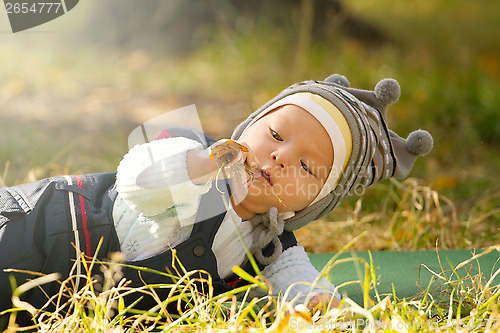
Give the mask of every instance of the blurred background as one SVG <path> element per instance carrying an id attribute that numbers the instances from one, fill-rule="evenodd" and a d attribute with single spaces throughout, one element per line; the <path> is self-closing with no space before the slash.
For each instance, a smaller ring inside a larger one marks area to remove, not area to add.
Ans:
<path id="1" fill-rule="evenodd" d="M 414 129 L 423 128 L 432 133 L 436 145 L 427 157 L 418 159 L 409 181 L 385 181 L 369 189 L 363 198 L 349 198 L 335 211 L 298 233 L 299 241 L 311 252 L 337 251 L 356 235 L 367 231 L 365 240 L 354 245 L 354 249 L 399 250 L 478 247 L 500 243 L 500 185 L 500 2 L 456 0 L 391 1 L 387 0 L 252 0 L 146 0 L 84 0 L 61 18 L 24 32 L 12 34 L 5 11 L 0 11 L 0 186 L 7 186 L 55 175 L 113 171 L 127 150 L 127 135 L 140 123 L 179 107 L 196 104 L 205 132 L 215 138 L 229 137 L 234 127 L 250 113 L 292 83 L 308 79 L 323 79 L 333 73 L 344 74 L 355 88 L 372 89 L 381 78 L 396 78 L 403 88 L 400 100 L 388 109 L 389 127 L 404 137 Z"/>

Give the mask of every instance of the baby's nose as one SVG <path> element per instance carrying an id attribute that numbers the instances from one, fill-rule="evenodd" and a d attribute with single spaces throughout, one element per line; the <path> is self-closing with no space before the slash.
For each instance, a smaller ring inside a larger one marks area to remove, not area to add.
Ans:
<path id="1" fill-rule="evenodd" d="M 282 168 L 284 168 L 286 163 L 286 161 L 285 154 L 281 153 L 277 154 L 279 153 L 275 151 L 276 152 L 272 152 L 271 155 L 272 160 Z"/>

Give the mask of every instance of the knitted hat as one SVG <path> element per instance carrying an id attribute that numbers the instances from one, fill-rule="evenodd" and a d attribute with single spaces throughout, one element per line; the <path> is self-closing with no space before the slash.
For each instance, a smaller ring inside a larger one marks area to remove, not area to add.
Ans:
<path id="1" fill-rule="evenodd" d="M 284 229 L 290 231 L 296 230 L 314 220 L 318 219 L 332 210 L 350 193 L 356 192 L 380 180 L 392 177 L 404 178 L 408 175 L 417 157 L 426 154 L 431 150 L 433 143 L 432 137 L 427 131 L 419 130 L 412 132 L 405 140 L 387 128 L 385 111 L 387 105 L 396 102 L 400 95 L 400 87 L 397 81 L 390 79 L 385 79 L 379 82 L 373 91 L 350 88 L 348 80 L 342 76 L 335 74 L 322 81 L 307 81 L 290 86 L 253 113 L 235 129 L 231 139 L 238 139 L 249 126 L 270 111 L 287 104 L 297 105 L 312 114 L 324 127 L 331 139 L 334 150 L 334 165 L 321 192 L 309 206 L 285 220 Z"/>

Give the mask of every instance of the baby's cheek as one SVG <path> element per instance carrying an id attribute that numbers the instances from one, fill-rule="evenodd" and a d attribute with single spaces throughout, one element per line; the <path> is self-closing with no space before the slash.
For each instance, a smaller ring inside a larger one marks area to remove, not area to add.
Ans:
<path id="1" fill-rule="evenodd" d="M 285 194 L 292 205 L 293 202 L 294 210 L 296 211 L 300 210 L 308 206 L 312 202 L 319 192 L 320 188 L 319 184 L 301 181 L 296 179 L 295 181 L 290 183 Z"/>
<path id="2" fill-rule="evenodd" d="M 317 196 L 321 190 L 322 186 L 321 187 L 321 183 L 313 182 L 309 182 L 302 184 L 300 187 L 300 191 L 298 191 L 299 196 L 304 204 L 304 208 L 308 206 Z"/>

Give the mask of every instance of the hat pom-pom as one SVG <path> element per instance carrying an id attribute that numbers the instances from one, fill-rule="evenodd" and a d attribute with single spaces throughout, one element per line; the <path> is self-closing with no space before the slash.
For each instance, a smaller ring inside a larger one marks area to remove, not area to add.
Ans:
<path id="1" fill-rule="evenodd" d="M 346 88 L 350 86 L 350 82 L 348 81 L 346 77 L 338 74 L 334 74 L 325 79 L 326 82 L 334 83 L 341 86 Z"/>
<path id="2" fill-rule="evenodd" d="M 393 79 L 384 79 L 379 81 L 375 87 L 374 92 L 377 98 L 383 103 L 387 105 L 395 103 L 399 99 L 401 91 L 399 83 Z"/>
<path id="3" fill-rule="evenodd" d="M 415 155 L 423 156 L 430 152 L 433 146 L 433 139 L 429 132 L 422 130 L 418 130 L 409 134 L 406 140 L 406 147 L 409 152 Z"/>

